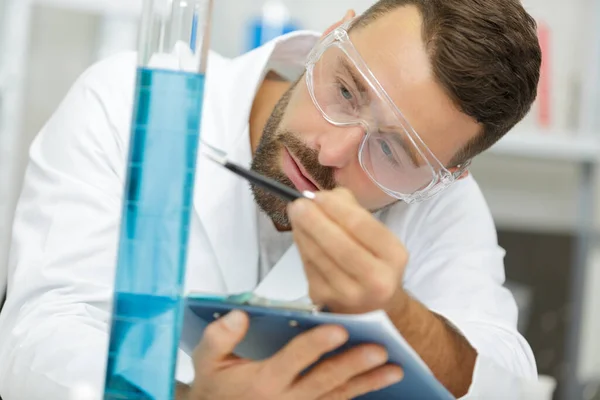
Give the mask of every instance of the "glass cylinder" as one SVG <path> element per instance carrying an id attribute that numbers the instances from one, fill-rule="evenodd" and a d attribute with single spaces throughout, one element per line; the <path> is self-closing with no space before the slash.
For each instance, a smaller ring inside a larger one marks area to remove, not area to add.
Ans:
<path id="1" fill-rule="evenodd" d="M 199 142 L 206 67 L 209 44 L 212 0 L 145 0 L 140 27 L 138 63 L 128 162 L 120 234 L 104 399 L 173 399 L 175 368 L 182 321 L 183 293 L 198 148 Z"/>

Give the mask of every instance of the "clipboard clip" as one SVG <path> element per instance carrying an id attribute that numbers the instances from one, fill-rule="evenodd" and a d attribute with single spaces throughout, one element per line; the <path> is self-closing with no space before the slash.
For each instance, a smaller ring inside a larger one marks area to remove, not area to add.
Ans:
<path id="1" fill-rule="evenodd" d="M 247 292 L 238 294 L 225 297 L 224 301 L 230 303 L 236 304 L 271 308 L 282 309 L 292 311 L 297 311 L 315 313 L 322 311 L 323 307 L 302 301 L 283 301 L 273 300 L 259 296 L 258 296 L 251 292 Z"/>
<path id="2" fill-rule="evenodd" d="M 233 295 L 220 295 L 196 293 L 189 294 L 190 298 L 207 301 L 240 305 L 253 306 L 292 311 L 312 313 L 325 312 L 329 312 L 326 307 L 319 306 L 303 300 L 287 301 L 274 300 L 259 296 L 250 291 Z"/>

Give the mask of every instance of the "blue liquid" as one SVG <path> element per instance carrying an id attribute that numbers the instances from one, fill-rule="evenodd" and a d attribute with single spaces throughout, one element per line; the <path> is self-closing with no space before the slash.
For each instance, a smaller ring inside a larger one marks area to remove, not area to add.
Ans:
<path id="1" fill-rule="evenodd" d="M 138 71 L 128 170 L 120 238 L 105 392 L 105 399 L 142 399 L 165 400 L 173 398 L 176 357 L 180 335 L 183 303 L 182 296 L 187 255 L 187 250 L 204 87 L 204 75 L 141 68 Z"/>

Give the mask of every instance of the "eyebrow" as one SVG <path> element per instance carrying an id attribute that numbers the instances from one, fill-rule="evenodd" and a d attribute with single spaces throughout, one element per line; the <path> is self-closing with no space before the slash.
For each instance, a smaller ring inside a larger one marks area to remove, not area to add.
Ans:
<path id="1" fill-rule="evenodd" d="M 402 146 L 405 150 L 409 156 L 410 159 L 414 166 L 418 168 L 422 166 L 420 162 L 422 158 L 418 155 L 411 149 L 410 150 L 404 140 L 402 140 Z"/>
<path id="2" fill-rule="evenodd" d="M 365 93 L 371 101 L 371 96 L 368 90 L 366 85 L 364 83 L 362 78 L 358 75 L 354 69 L 350 64 L 348 60 L 341 56 L 340 60 L 343 68 L 348 72 L 357 88 L 361 93 Z"/>

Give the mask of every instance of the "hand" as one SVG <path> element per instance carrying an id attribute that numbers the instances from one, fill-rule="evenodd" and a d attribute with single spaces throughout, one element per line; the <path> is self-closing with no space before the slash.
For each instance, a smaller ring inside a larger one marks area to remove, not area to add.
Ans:
<path id="1" fill-rule="evenodd" d="M 345 189 L 337 189 L 331 192 L 318 192 L 314 201 L 302 199 L 290 204 L 288 211 L 293 230 L 295 240 L 303 261 L 309 285 L 310 297 L 316 304 L 328 306 L 333 312 L 359 313 L 388 308 L 393 299 L 395 307 L 406 298 L 401 283 L 408 256 L 406 249 L 394 234 L 390 231 L 369 212 L 360 206 L 351 193 Z"/>
<path id="2" fill-rule="evenodd" d="M 321 326 L 298 336 L 279 352 L 269 359 L 257 362 L 236 357 L 232 353 L 246 334 L 249 324 L 247 315 L 239 311 L 234 311 L 210 325 L 205 330 L 203 339 L 194 352 L 195 380 L 191 387 L 183 397 L 187 400 L 256 400 L 283 400 L 350 399 L 372 391 L 381 389 L 399 381 L 402 377 L 402 371 L 398 366 L 386 365 L 387 355 L 384 348 L 373 345 L 365 345 L 353 348 L 343 353 L 322 361 L 303 376 L 302 372 L 319 360 L 322 356 L 339 347 L 348 340 L 347 332 L 343 328 L 336 326 Z"/>

